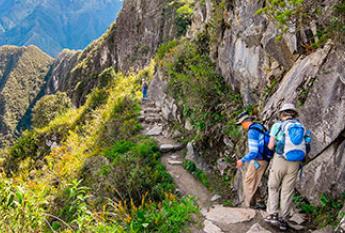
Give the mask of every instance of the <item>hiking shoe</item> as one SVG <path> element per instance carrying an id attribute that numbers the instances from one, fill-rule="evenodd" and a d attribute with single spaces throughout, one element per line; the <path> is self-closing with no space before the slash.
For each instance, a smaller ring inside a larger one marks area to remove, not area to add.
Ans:
<path id="1" fill-rule="evenodd" d="M 276 226 L 280 226 L 280 222 L 278 216 L 278 214 L 271 214 L 264 218 L 264 221 L 272 225 Z"/>
<path id="2" fill-rule="evenodd" d="M 286 231 L 288 229 L 288 225 L 287 221 L 283 220 L 285 219 L 280 218 L 279 221 L 279 229 L 282 231 Z"/>

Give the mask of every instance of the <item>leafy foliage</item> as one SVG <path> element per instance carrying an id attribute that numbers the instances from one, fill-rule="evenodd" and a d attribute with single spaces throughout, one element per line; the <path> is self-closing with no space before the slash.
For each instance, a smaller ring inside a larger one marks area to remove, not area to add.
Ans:
<path id="1" fill-rule="evenodd" d="M 275 22 L 276 22 L 277 27 L 282 31 L 280 32 L 286 32 L 288 29 L 288 24 L 291 23 L 296 23 L 296 22 L 299 16 L 300 17 L 303 12 L 303 4 L 305 0 L 266 0 L 265 3 L 265 7 L 261 8 L 257 11 L 257 14 L 260 14 L 265 13 L 269 18 Z"/>
<path id="2" fill-rule="evenodd" d="M 207 175 L 201 170 L 197 168 L 195 164 L 191 161 L 189 160 L 185 160 L 183 165 L 185 169 L 194 175 L 204 186 L 208 188 L 209 187 L 209 183 Z"/>
<path id="3" fill-rule="evenodd" d="M 341 198 L 337 199 L 332 198 L 325 194 L 322 195 L 320 199 L 320 206 L 315 206 L 307 202 L 303 197 L 299 195 L 294 195 L 293 200 L 297 207 L 303 212 L 311 216 L 314 224 L 321 228 L 330 225 L 336 226 L 339 222 L 338 216 L 344 204 L 345 198 L 345 193 L 343 193 Z"/>
<path id="4" fill-rule="evenodd" d="M 33 110 L 32 121 L 32 126 L 36 128 L 40 128 L 45 126 L 49 124 L 49 122 L 53 120 L 57 115 L 62 114 L 72 107 L 72 105 L 71 101 L 65 93 L 58 92 L 57 94 L 44 96 L 44 97 L 37 102 Z"/>
<path id="5" fill-rule="evenodd" d="M 174 0 L 169 4 L 172 5 L 176 10 L 176 18 L 175 22 L 177 27 L 177 36 L 181 36 L 185 35 L 188 29 L 191 24 L 191 21 L 193 13 L 193 5 L 194 1 L 192 0 Z"/>

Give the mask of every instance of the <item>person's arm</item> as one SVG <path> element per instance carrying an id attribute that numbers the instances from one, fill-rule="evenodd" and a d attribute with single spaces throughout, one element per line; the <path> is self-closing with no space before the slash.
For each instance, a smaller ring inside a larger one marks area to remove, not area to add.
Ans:
<path id="1" fill-rule="evenodd" d="M 269 142 L 268 147 L 270 150 L 274 150 L 275 144 L 275 138 L 272 136 L 271 135 Z"/>
<path id="2" fill-rule="evenodd" d="M 260 134 L 258 131 L 254 130 L 249 130 L 248 133 L 248 144 L 249 152 L 240 160 L 244 163 L 254 159 L 258 157 L 259 149 L 259 138 Z"/>

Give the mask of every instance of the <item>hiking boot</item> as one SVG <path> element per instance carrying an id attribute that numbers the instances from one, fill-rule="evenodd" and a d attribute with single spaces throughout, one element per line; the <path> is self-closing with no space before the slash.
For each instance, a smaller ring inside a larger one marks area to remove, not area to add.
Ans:
<path id="1" fill-rule="evenodd" d="M 271 214 L 264 218 L 264 221 L 272 225 L 276 226 L 280 226 L 280 222 L 278 216 L 278 214 Z"/>
<path id="2" fill-rule="evenodd" d="M 288 225 L 287 221 L 281 218 L 279 220 L 279 229 L 282 231 L 287 231 L 288 227 Z"/>

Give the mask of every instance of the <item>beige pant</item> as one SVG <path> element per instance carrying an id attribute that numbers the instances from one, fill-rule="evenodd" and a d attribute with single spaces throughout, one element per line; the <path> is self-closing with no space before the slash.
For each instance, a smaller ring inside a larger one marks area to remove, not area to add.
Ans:
<path id="1" fill-rule="evenodd" d="M 269 178 L 268 183 L 268 195 L 267 210 L 268 214 L 274 214 L 279 213 L 279 192 L 280 190 L 280 215 L 282 218 L 286 218 L 289 216 L 292 206 L 292 200 L 299 169 L 300 165 L 300 162 L 291 162 L 284 159 L 280 157 L 275 154 L 273 160 L 272 166 L 270 170 Z"/>
<path id="2" fill-rule="evenodd" d="M 244 207 L 250 207 L 250 205 L 251 201 L 257 190 L 261 181 L 261 179 L 266 169 L 267 165 L 267 161 L 261 160 L 256 160 L 260 165 L 260 166 L 257 170 L 254 165 L 254 160 L 251 160 L 249 164 L 248 165 L 244 180 L 244 187 L 243 185 L 244 191 Z"/>

